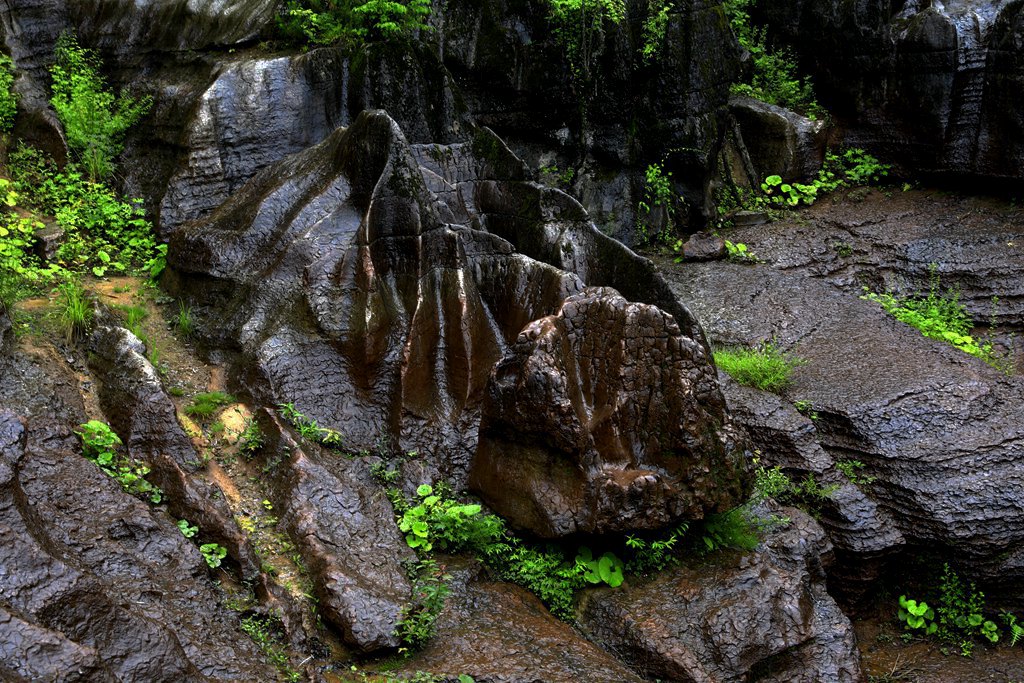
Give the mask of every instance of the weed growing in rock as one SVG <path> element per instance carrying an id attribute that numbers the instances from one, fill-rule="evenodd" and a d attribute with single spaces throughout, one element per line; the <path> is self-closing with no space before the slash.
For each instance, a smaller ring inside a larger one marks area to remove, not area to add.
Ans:
<path id="1" fill-rule="evenodd" d="M 308 417 L 297 409 L 293 403 L 283 403 L 278 406 L 282 417 L 298 430 L 299 434 L 304 438 L 330 448 L 338 450 L 342 449 L 344 445 L 344 438 L 341 433 L 333 429 L 320 427 L 314 419 Z"/>
<path id="2" fill-rule="evenodd" d="M 673 240 L 674 224 L 676 213 L 676 202 L 681 202 L 673 190 L 671 177 L 673 173 L 664 170 L 663 163 L 656 163 L 648 166 L 645 172 L 644 199 L 638 203 L 637 209 L 636 228 L 641 242 L 659 241 L 665 244 L 671 244 Z M 662 225 L 659 230 L 652 222 L 652 215 L 660 216 Z"/>
<path id="3" fill-rule="evenodd" d="M 220 567 L 223 559 L 227 556 L 227 549 L 216 543 L 201 544 L 199 548 L 204 559 L 209 567 L 214 569 Z"/>
<path id="4" fill-rule="evenodd" d="M 92 324 L 93 316 L 92 303 L 77 279 L 71 279 L 58 285 L 60 317 L 61 324 L 68 342 L 83 338 L 88 332 Z"/>
<path id="5" fill-rule="evenodd" d="M 371 476 L 382 485 L 387 486 L 393 485 L 400 477 L 400 469 L 390 469 L 388 463 L 382 459 L 380 461 L 373 463 L 370 467 Z"/>
<path id="6" fill-rule="evenodd" d="M 726 239 L 724 242 L 727 254 L 729 260 L 734 262 L 746 264 L 752 264 L 761 263 L 761 259 L 743 243 L 734 243 Z"/>
<path id="7" fill-rule="evenodd" d="M 563 551 L 553 544 L 536 548 L 525 545 L 521 540 L 511 537 L 484 548 L 484 556 L 491 568 L 504 580 L 520 585 L 535 594 L 558 619 L 572 620 L 575 594 L 588 583 L 576 562 L 568 562 Z"/>
<path id="8" fill-rule="evenodd" d="M 450 593 L 447 583 L 451 577 L 445 573 L 433 559 L 421 559 L 412 570 L 413 578 L 413 600 L 402 608 L 394 633 L 407 648 L 416 649 L 422 646 L 432 637 L 436 620 L 443 609 L 445 600 Z"/>
<path id="9" fill-rule="evenodd" d="M 243 430 L 238 439 L 238 451 L 243 454 L 246 458 L 251 460 L 255 455 L 265 444 L 265 437 L 258 423 L 253 418 L 248 418 L 245 423 Z"/>
<path id="10" fill-rule="evenodd" d="M 242 620 L 240 625 L 242 629 L 264 653 L 270 663 L 278 669 L 287 681 L 301 681 L 301 673 L 291 667 L 289 658 L 283 643 L 285 634 L 283 624 L 279 616 L 275 613 L 265 616 L 253 615 Z"/>
<path id="11" fill-rule="evenodd" d="M 176 524 L 179 529 L 184 536 L 189 539 L 193 538 L 197 535 L 199 530 L 198 526 L 190 525 L 188 521 L 184 519 L 180 519 Z"/>
<path id="12" fill-rule="evenodd" d="M 991 366 L 1007 372 L 1005 359 L 998 356 L 992 343 L 976 339 L 971 334 L 973 322 L 965 307 L 959 302 L 959 290 L 949 288 L 943 294 L 936 264 L 929 266 L 929 290 L 927 294 L 919 294 L 907 297 L 899 297 L 889 292 L 878 294 L 865 287 L 865 293 L 860 298 L 880 305 L 888 313 L 900 321 L 917 329 L 926 337 L 947 343 L 964 352 L 979 358 Z"/>
<path id="13" fill-rule="evenodd" d="M 812 512 L 816 510 L 840 488 L 838 484 L 821 485 L 810 472 L 797 483 L 781 470 L 780 466 L 768 467 L 760 464 L 759 458 L 755 458 L 755 480 L 754 484 L 755 500 L 763 500 L 769 498 L 785 504 L 793 504 Z"/>
<path id="14" fill-rule="evenodd" d="M 14 65 L 12 59 L 6 55 L 0 55 L 0 133 L 5 139 L 13 126 L 17 112 L 17 95 L 12 88 L 14 80 Z"/>
<path id="15" fill-rule="evenodd" d="M 193 402 L 185 408 L 186 414 L 204 419 L 211 417 L 215 412 L 224 406 L 236 402 L 235 397 L 220 391 L 199 394 L 193 398 Z"/>
<path id="16" fill-rule="evenodd" d="M 754 550 L 760 542 L 761 538 L 758 524 L 752 519 L 747 506 L 741 506 L 725 512 L 710 515 L 705 519 L 702 539 L 707 552 L 714 552 L 725 549 L 732 549 L 748 551 Z"/>
<path id="17" fill-rule="evenodd" d="M 859 472 L 867 466 L 859 460 L 848 460 L 846 461 L 836 461 L 836 468 L 852 483 L 859 486 L 864 485 L 869 485 L 875 481 L 876 477 L 865 475 Z"/>
<path id="18" fill-rule="evenodd" d="M 627 535 L 625 542 L 628 549 L 634 554 L 627 564 L 629 571 L 641 574 L 660 571 L 677 562 L 679 558 L 675 551 L 688 530 L 689 526 L 686 522 L 680 524 L 663 536 L 649 539 L 634 535 Z"/>
<path id="19" fill-rule="evenodd" d="M 186 338 L 191 337 L 195 331 L 192 315 L 192 309 L 183 302 L 179 302 L 178 307 L 178 315 L 176 321 L 176 326 L 179 333 Z"/>
<path id="20" fill-rule="evenodd" d="M 162 491 L 145 479 L 150 470 L 147 466 L 118 452 L 118 447 L 122 445 L 121 440 L 106 423 L 92 420 L 79 426 L 82 431 L 76 432 L 81 438 L 84 455 L 91 461 L 97 464 L 104 473 L 113 478 L 128 492 L 156 505 L 162 501 Z"/>
<path id="21" fill-rule="evenodd" d="M 605 552 L 599 557 L 594 557 L 590 547 L 582 546 L 576 557 L 576 563 L 584 569 L 584 577 L 587 582 L 593 584 L 599 584 L 603 583 L 614 588 L 622 584 L 624 577 L 623 573 L 624 562 L 611 552 Z"/>
<path id="22" fill-rule="evenodd" d="M 406 508 L 399 519 L 399 528 L 406 535 L 407 545 L 419 551 L 430 552 L 435 545 L 442 550 L 453 552 L 463 549 L 479 550 L 494 542 L 504 534 L 504 524 L 501 519 L 493 515 L 481 515 L 481 506 L 477 504 L 462 504 L 437 494 L 431 485 L 422 485 L 417 488 L 418 504 Z"/>
<path id="23" fill-rule="evenodd" d="M 741 384 L 777 393 L 789 386 L 791 372 L 804 361 L 780 351 L 774 344 L 766 342 L 754 349 L 719 349 L 714 351 L 713 355 L 716 365 L 736 381 Z"/>
<path id="24" fill-rule="evenodd" d="M 100 74 L 100 61 L 94 53 L 81 47 L 74 35 L 65 32 L 57 41 L 55 56 L 56 63 L 51 67 L 53 97 L 51 102 L 65 130 L 68 144 L 78 155 L 94 182 L 105 179 L 113 172 L 115 158 L 123 148 L 122 140 L 125 132 L 149 111 L 152 101 L 150 97 L 134 98 L 122 92 L 117 98 L 107 90 Z"/>

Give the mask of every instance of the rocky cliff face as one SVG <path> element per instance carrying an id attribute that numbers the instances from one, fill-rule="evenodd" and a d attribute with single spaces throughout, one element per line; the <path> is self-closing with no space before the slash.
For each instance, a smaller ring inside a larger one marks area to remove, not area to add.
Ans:
<path id="1" fill-rule="evenodd" d="M 1018 0 L 952 1 L 927 3 L 914 0 L 892 3 L 875 0 L 840 2 L 832 0 L 801 0 L 773 5 L 764 18 L 801 55 L 801 62 L 814 76 L 824 102 L 831 109 L 846 132 L 846 140 L 850 145 L 864 146 L 897 163 L 906 174 L 926 173 L 1020 181 L 1024 124 L 1014 103 L 1024 98 L 1024 79 L 1021 56 L 1024 4 Z"/>

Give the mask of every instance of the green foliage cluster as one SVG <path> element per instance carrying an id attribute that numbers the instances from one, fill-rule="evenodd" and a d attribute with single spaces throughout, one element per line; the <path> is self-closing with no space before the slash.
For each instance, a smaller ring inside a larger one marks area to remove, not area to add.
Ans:
<path id="1" fill-rule="evenodd" d="M 65 130 L 68 144 L 78 155 L 93 183 L 107 178 L 114 171 L 114 160 L 123 148 L 123 135 L 150 110 L 152 102 L 150 97 L 134 98 L 123 92 L 117 97 L 108 91 L 102 78 L 100 61 L 94 52 L 82 48 L 73 34 L 65 32 L 57 41 L 55 52 L 56 61 L 51 70 L 53 96 L 51 102 Z"/>
<path id="2" fill-rule="evenodd" d="M 292 668 L 284 643 L 285 633 L 282 621 L 276 613 L 272 613 L 266 616 L 253 615 L 242 620 L 240 625 L 242 629 L 262 651 L 270 663 L 276 667 L 288 682 L 303 680 L 301 673 Z"/>
<path id="3" fill-rule="evenodd" d="M 812 473 L 808 473 L 801 481 L 795 481 L 782 471 L 779 466 L 769 467 L 762 465 L 755 458 L 755 493 L 758 499 L 770 498 L 785 504 L 794 504 L 813 511 L 819 507 L 821 503 L 830 498 L 839 488 L 838 484 L 823 485 L 819 483 Z"/>
<path id="4" fill-rule="evenodd" d="M 761 535 L 762 521 L 753 515 L 749 506 L 742 505 L 725 512 L 710 515 L 705 519 L 702 540 L 707 552 L 715 552 L 720 550 L 729 549 L 748 551 L 755 549 L 761 541 Z"/>
<path id="5" fill-rule="evenodd" d="M 281 34 L 288 40 L 317 45 L 328 45 L 341 42 L 354 46 L 366 40 L 382 40 L 386 41 L 408 39 L 416 32 L 432 30 L 427 22 L 431 11 L 431 0 L 369 0 L 362 2 L 355 0 L 288 0 L 278 23 Z"/>
<path id="6" fill-rule="evenodd" d="M 678 546 L 688 531 L 689 525 L 684 522 L 659 537 L 651 538 L 645 538 L 635 535 L 627 535 L 624 543 L 632 554 L 627 564 L 628 571 L 640 574 L 660 571 L 679 561 Z"/>
<path id="7" fill-rule="evenodd" d="M 80 282 L 72 277 L 57 286 L 60 315 L 60 322 L 68 342 L 83 338 L 91 327 L 93 318 L 93 309 L 92 304 Z"/>
<path id="8" fill-rule="evenodd" d="M 435 621 L 443 609 L 446 597 L 451 593 L 447 583 L 452 578 L 445 574 L 433 559 L 420 559 L 413 570 L 413 600 L 403 607 L 396 625 L 395 634 L 406 647 L 414 649 L 421 647 L 433 636 Z"/>
<path id="9" fill-rule="evenodd" d="M 878 294 L 865 287 L 865 294 L 859 298 L 879 304 L 888 313 L 900 321 L 917 329 L 926 337 L 947 343 L 964 352 L 979 358 L 991 366 L 1006 371 L 1005 362 L 996 352 L 993 343 L 973 338 L 971 334 L 973 322 L 965 307 L 960 302 L 958 289 L 948 289 L 943 294 L 936 264 L 929 266 L 929 290 L 927 294 L 919 294 L 906 297 L 899 297 L 889 292 Z"/>
<path id="10" fill-rule="evenodd" d="M 724 240 L 727 256 L 730 261 L 745 264 L 753 264 L 760 263 L 761 259 L 744 243 L 734 243 L 729 240 Z"/>
<path id="11" fill-rule="evenodd" d="M 790 377 L 793 369 L 802 364 L 802 360 L 781 351 L 772 343 L 766 342 L 753 349 L 740 348 L 730 349 L 718 349 L 713 351 L 714 360 L 717 366 L 741 384 L 776 393 L 780 392 L 790 384 Z"/>
<path id="12" fill-rule="evenodd" d="M 243 430 L 238 439 L 238 449 L 247 459 L 251 459 L 265 444 L 265 435 L 257 422 L 253 418 L 248 418 L 244 425 Z"/>
<path id="13" fill-rule="evenodd" d="M 649 164 L 645 170 L 644 199 L 638 203 L 636 223 L 638 235 L 642 243 L 657 241 L 667 244 L 672 244 L 677 201 L 681 201 L 673 190 L 671 171 L 665 171 L 663 163 Z M 663 226 L 659 231 L 651 223 L 652 212 L 660 210 L 663 220 Z"/>
<path id="14" fill-rule="evenodd" d="M 162 499 L 162 491 L 144 478 L 151 472 L 148 467 L 138 461 L 119 453 L 118 447 L 122 445 L 121 440 L 106 423 L 92 420 L 79 426 L 82 431 L 76 432 L 81 438 L 84 455 L 91 461 L 98 465 L 103 472 L 118 481 L 126 491 L 154 504 L 160 503 Z"/>
<path id="15" fill-rule="evenodd" d="M 656 59 L 664 42 L 669 18 L 669 14 L 673 7 L 671 0 L 648 0 L 648 13 L 643 23 L 643 31 L 641 53 L 644 62 L 649 63 Z"/>
<path id="16" fill-rule="evenodd" d="M 624 577 L 623 571 L 625 566 L 622 560 L 612 552 L 606 551 L 599 557 L 595 557 L 589 547 L 582 545 L 576 557 L 577 566 L 582 567 L 584 579 L 591 584 L 605 584 L 614 588 L 622 584 Z"/>
<path id="17" fill-rule="evenodd" d="M 606 24 L 618 25 L 626 18 L 625 0 L 548 0 L 548 19 L 552 26 L 556 38 L 562 46 L 575 81 L 579 84 L 590 82 L 595 63 L 597 49 L 600 44 Z"/>
<path id="18" fill-rule="evenodd" d="M 415 505 L 407 507 L 400 515 L 399 528 L 406 536 L 407 545 L 418 551 L 429 552 L 435 547 L 445 551 L 454 552 L 464 549 L 479 550 L 496 541 L 504 535 L 504 525 L 501 519 L 493 515 L 481 515 L 481 506 L 477 504 L 462 504 L 435 493 L 432 486 L 425 484 L 416 489 L 419 500 Z"/>
<path id="19" fill-rule="evenodd" d="M 235 397 L 229 394 L 218 391 L 213 391 L 199 394 L 194 397 L 192 403 L 184 409 L 186 414 L 203 419 L 209 418 L 219 409 L 236 401 Z"/>
<path id="20" fill-rule="evenodd" d="M 484 549 L 484 556 L 492 570 L 502 579 L 520 585 L 535 594 L 558 619 L 572 620 L 575 594 L 588 584 L 577 562 L 568 562 L 562 549 L 552 544 L 541 547 L 531 547 L 515 537 L 509 537 Z"/>
<path id="21" fill-rule="evenodd" d="M 768 45 L 766 28 L 753 24 L 750 13 L 757 0 L 724 0 L 723 9 L 742 48 L 750 53 L 751 67 L 745 81 L 733 85 L 732 90 L 735 94 L 750 96 L 762 101 L 792 109 L 812 118 L 822 115 L 824 111 L 817 103 L 810 80 L 800 75 L 792 53 L 787 49 L 773 49 Z"/>
<path id="22" fill-rule="evenodd" d="M 297 409 L 293 403 L 281 403 L 278 407 L 283 418 L 299 431 L 300 435 L 304 438 L 332 449 L 342 449 L 344 442 L 343 435 L 336 430 L 322 427 L 312 418 L 308 417 Z"/>
<path id="23" fill-rule="evenodd" d="M 12 90 L 14 79 L 14 65 L 12 60 L 9 56 L 0 54 L 0 134 L 5 136 L 12 129 L 17 113 L 17 94 Z"/>
<path id="24" fill-rule="evenodd" d="M 180 519 L 176 524 L 184 537 L 189 539 L 193 538 L 198 534 L 199 530 L 198 526 L 192 525 L 185 519 Z"/>
<path id="25" fill-rule="evenodd" d="M 862 461 L 856 460 L 836 461 L 836 468 L 852 483 L 859 486 L 864 485 L 869 485 L 875 481 L 876 477 L 862 474 L 859 470 L 863 470 L 866 466 Z"/>
<path id="26" fill-rule="evenodd" d="M 921 630 L 926 635 L 932 635 L 938 630 L 938 624 L 934 621 L 936 612 L 925 602 L 908 599 L 902 594 L 899 599 L 898 620 L 903 624 L 905 629 L 914 630 Z"/>
<path id="27" fill-rule="evenodd" d="M 200 545 L 199 549 L 208 566 L 213 569 L 220 567 L 224 558 L 227 556 L 227 549 L 216 543 L 208 543 Z"/>

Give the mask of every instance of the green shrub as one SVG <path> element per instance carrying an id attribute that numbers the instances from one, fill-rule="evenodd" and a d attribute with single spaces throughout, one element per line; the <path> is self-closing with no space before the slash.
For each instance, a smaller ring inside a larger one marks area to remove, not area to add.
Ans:
<path id="1" fill-rule="evenodd" d="M 320 45 L 328 45 L 343 41 L 354 45 L 366 40 L 380 40 L 389 41 L 407 39 L 418 31 L 432 30 L 427 21 L 431 11 L 431 0 L 369 0 L 360 3 L 356 0 L 288 0 L 278 24 L 281 34 L 290 40 Z"/>
<path id="2" fill-rule="evenodd" d="M 704 521 L 703 535 L 702 539 L 707 552 L 713 552 L 725 549 L 731 549 L 747 551 L 754 550 L 761 541 L 760 522 L 752 517 L 748 506 L 744 505 L 725 512 L 709 515 Z"/>
<path id="3" fill-rule="evenodd" d="M 200 546 L 200 551 L 204 559 L 210 568 L 217 568 L 221 566 L 223 560 L 227 555 L 227 549 L 216 543 L 207 543 Z"/>
<path id="4" fill-rule="evenodd" d="M 677 562 L 679 558 L 676 552 L 689 527 L 687 523 L 681 523 L 670 531 L 658 537 L 646 539 L 636 535 L 627 535 L 625 542 L 626 546 L 634 554 L 627 562 L 628 571 L 641 574 L 660 571 Z"/>
<path id="5" fill-rule="evenodd" d="M 626 8 L 624 0 L 548 0 L 548 20 L 552 24 L 555 36 L 563 48 L 574 79 L 580 85 L 590 81 L 598 46 L 606 24 L 619 25 L 626 17 Z"/>
<path id="6" fill-rule="evenodd" d="M 979 358 L 991 366 L 1004 370 L 1005 361 L 997 355 L 992 343 L 978 340 L 971 335 L 973 322 L 965 307 L 959 302 L 959 290 L 949 288 L 943 294 L 936 264 L 932 264 L 929 269 L 929 290 L 927 294 L 919 294 L 907 297 L 898 297 L 890 293 L 877 294 L 864 287 L 865 294 L 859 298 L 879 304 L 888 313 L 900 321 L 917 329 L 926 337 L 947 343 L 964 352 Z"/>
<path id="7" fill-rule="evenodd" d="M 563 551 L 551 543 L 543 548 L 529 547 L 517 538 L 509 538 L 492 544 L 484 549 L 484 556 L 492 570 L 502 579 L 520 585 L 535 594 L 549 609 L 554 616 L 567 621 L 573 618 L 575 593 L 588 584 L 577 562 L 567 562 Z"/>
<path id="8" fill-rule="evenodd" d="M 100 74 L 101 66 L 98 58 L 92 51 L 82 48 L 72 33 L 64 33 L 57 41 L 55 53 L 56 62 L 51 68 L 53 98 L 51 102 L 64 128 L 69 146 L 78 154 L 93 182 L 109 177 L 114 168 L 114 160 L 121 151 L 125 132 L 147 113 L 152 103 L 150 97 L 134 98 L 122 92 L 118 98 L 108 91 Z"/>
<path id="9" fill-rule="evenodd" d="M 802 360 L 783 353 L 774 344 L 765 343 L 755 349 L 719 349 L 714 351 L 713 355 L 716 365 L 741 384 L 772 392 L 778 392 L 790 385 L 790 376 L 794 368 L 802 364 Z"/>
<path id="10" fill-rule="evenodd" d="M 673 6 L 671 0 L 648 0 L 648 13 L 643 23 L 643 38 L 641 50 L 641 56 L 645 62 L 650 63 L 656 58 L 664 42 L 669 18 L 669 14 Z"/>
<path id="11" fill-rule="evenodd" d="M 104 423 L 92 420 L 79 426 L 82 431 L 76 432 L 81 438 L 84 454 L 86 458 L 98 465 L 103 472 L 116 480 L 127 492 L 145 499 L 154 504 L 160 503 L 162 499 L 162 491 L 144 478 L 150 473 L 149 468 L 137 461 L 119 453 L 118 447 L 122 445 L 120 438 Z"/>
<path id="12" fill-rule="evenodd" d="M 246 421 L 242 432 L 238 440 L 238 450 L 250 460 L 265 444 L 265 437 L 258 423 L 250 417 Z"/>
<path id="13" fill-rule="evenodd" d="M 435 493 L 433 487 L 425 484 L 418 487 L 419 503 L 402 511 L 398 526 L 406 536 L 407 544 L 418 551 L 430 552 L 435 545 L 442 550 L 453 552 L 463 549 L 479 550 L 496 541 L 504 535 L 504 525 L 501 519 L 493 515 L 481 515 L 481 506 L 477 504 L 460 504 Z"/>
<path id="14" fill-rule="evenodd" d="M 637 230 L 642 243 L 656 240 L 669 245 L 672 242 L 677 201 L 681 201 L 673 190 L 672 183 L 672 172 L 665 172 L 663 163 L 649 164 L 645 171 L 644 199 L 637 204 Z M 664 224 L 659 231 L 651 224 L 651 214 L 658 208 L 662 213 Z"/>
<path id="15" fill-rule="evenodd" d="M 12 90 L 14 79 L 14 64 L 9 56 L 0 54 L 0 134 L 6 135 L 12 129 L 17 112 L 17 94 Z"/>
<path id="16" fill-rule="evenodd" d="M 415 649 L 421 647 L 433 636 L 435 623 L 444 606 L 445 600 L 450 592 L 447 582 L 452 578 L 443 572 L 434 560 L 426 559 L 419 561 L 413 570 L 413 600 L 402 608 L 395 630 L 395 634 L 405 647 Z"/>

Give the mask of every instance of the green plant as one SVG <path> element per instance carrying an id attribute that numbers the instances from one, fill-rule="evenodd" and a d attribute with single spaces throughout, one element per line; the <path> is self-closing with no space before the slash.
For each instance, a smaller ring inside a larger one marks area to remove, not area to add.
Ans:
<path id="1" fill-rule="evenodd" d="M 434 560 L 422 559 L 416 564 L 414 571 L 413 600 L 402 609 L 394 633 L 407 648 L 419 648 L 432 637 L 436 620 L 444 606 L 445 599 L 450 592 L 447 582 L 452 578 L 445 574 Z"/>
<path id="2" fill-rule="evenodd" d="M 144 478 L 150 473 L 150 469 L 138 461 L 121 454 L 117 448 L 123 444 L 121 440 L 106 423 L 94 420 L 81 425 L 77 433 L 81 439 L 85 457 L 99 466 L 104 473 L 113 478 L 128 492 L 156 504 L 162 502 L 162 491 Z"/>
<path id="3" fill-rule="evenodd" d="M 760 263 L 761 261 L 754 252 L 750 251 L 747 245 L 743 243 L 734 243 L 728 240 L 724 241 L 729 261 L 750 264 Z"/>
<path id="4" fill-rule="evenodd" d="M 222 561 L 227 555 L 227 549 L 216 543 L 209 543 L 200 545 L 200 551 L 209 568 L 217 568 L 221 566 Z"/>
<path id="5" fill-rule="evenodd" d="M 507 538 L 487 546 L 483 551 L 488 564 L 500 578 L 520 585 L 533 593 L 546 604 L 553 615 L 564 620 L 570 620 L 573 615 L 575 593 L 587 584 L 580 566 L 575 562 L 567 562 L 564 553 L 557 546 L 549 545 L 542 548 L 529 547 L 517 538 Z"/>
<path id="6" fill-rule="evenodd" d="M 800 359 L 782 352 L 772 343 L 766 342 L 754 349 L 718 349 L 712 353 L 717 366 L 741 384 L 776 393 L 786 388 L 790 383 L 790 377 L 793 370 L 804 362 Z"/>
<path id="7" fill-rule="evenodd" d="M 934 621 L 936 612 L 923 601 L 919 602 L 901 595 L 899 599 L 898 620 L 904 624 L 904 628 L 910 630 L 922 630 L 925 635 L 932 635 L 938 630 L 938 624 Z"/>
<path id="8" fill-rule="evenodd" d="M 7 135 L 13 126 L 17 111 L 17 95 L 12 89 L 14 78 L 14 65 L 12 59 L 6 55 L 0 55 L 0 134 Z"/>
<path id="9" fill-rule="evenodd" d="M 1024 627 L 1018 624 L 1018 620 L 1014 614 L 1005 611 L 999 615 L 1010 632 L 1010 646 L 1015 647 L 1020 640 L 1024 637 Z"/>
<path id="10" fill-rule="evenodd" d="M 548 19 L 552 26 L 556 38 L 563 48 L 574 80 L 577 87 L 590 82 L 599 44 L 606 23 L 616 25 L 622 22 L 627 14 L 624 0 L 548 0 Z"/>
<path id="11" fill-rule="evenodd" d="M 192 309 L 183 302 L 179 300 L 178 307 L 178 316 L 176 322 L 176 326 L 180 334 L 186 338 L 192 336 L 195 330 L 192 314 Z"/>
<path id="12" fill-rule="evenodd" d="M 211 417 L 217 410 L 236 401 L 235 397 L 220 391 L 214 391 L 196 395 L 190 405 L 185 408 L 186 414 L 204 419 Z"/>
<path id="13" fill-rule="evenodd" d="M 396 469 L 390 469 L 388 463 L 383 460 L 373 463 L 370 467 L 370 472 L 374 479 L 384 486 L 389 486 L 397 482 L 400 476 L 400 470 Z"/>
<path id="14" fill-rule="evenodd" d="M 440 549 L 453 552 L 463 548 L 480 549 L 494 542 L 504 534 L 504 525 L 501 519 L 492 515 L 480 515 L 481 506 L 476 504 L 460 504 L 435 493 L 431 485 L 422 485 L 417 488 L 418 504 L 406 508 L 399 518 L 399 529 L 406 534 L 407 545 L 421 552 L 430 552 L 435 545 Z"/>
<path id="15" fill-rule="evenodd" d="M 947 343 L 964 352 L 979 358 L 988 364 L 1005 372 L 1009 371 L 1004 359 L 998 356 L 992 343 L 975 339 L 971 334 L 973 323 L 966 309 L 959 301 L 959 290 L 947 289 L 944 295 L 941 290 L 941 284 L 936 265 L 932 263 L 929 268 L 929 290 L 927 295 L 918 294 L 907 297 L 898 297 L 890 293 L 877 294 L 864 287 L 865 294 L 859 298 L 879 304 L 888 313 L 900 321 L 917 329 L 926 337 Z"/>
<path id="16" fill-rule="evenodd" d="M 555 165 L 539 166 L 539 171 L 541 182 L 550 186 L 563 188 L 569 186 L 575 176 L 575 170 L 571 167 L 562 170 Z"/>
<path id="17" fill-rule="evenodd" d="M 275 612 L 265 616 L 253 615 L 242 620 L 240 624 L 241 628 L 263 652 L 269 662 L 277 668 L 285 677 L 289 681 L 300 681 L 301 677 L 299 672 L 291 668 L 287 652 L 283 644 L 284 638 L 284 628 L 280 617 Z"/>
<path id="18" fill-rule="evenodd" d="M 611 552 L 605 552 L 599 558 L 594 557 L 589 547 L 582 546 L 576 557 L 576 563 L 583 566 L 585 580 L 593 585 L 603 583 L 614 588 L 622 584 L 624 577 L 623 573 L 624 562 Z"/>
<path id="19" fill-rule="evenodd" d="M 664 42 L 670 12 L 674 6 L 670 0 L 648 0 L 648 13 L 643 24 L 642 46 L 640 52 L 645 63 L 650 63 L 656 58 Z"/>
<path id="20" fill-rule="evenodd" d="M 85 336 L 92 324 L 93 314 L 92 304 L 81 285 L 77 279 L 71 279 L 58 285 L 60 313 L 60 320 L 68 342 Z"/>
<path id="21" fill-rule="evenodd" d="M 176 524 L 180 531 L 185 537 L 190 539 L 196 536 L 199 530 L 198 526 L 190 525 L 188 521 L 184 519 L 180 519 Z"/>
<path id="22" fill-rule="evenodd" d="M 320 427 L 314 419 L 308 417 L 298 410 L 293 403 L 281 403 L 278 407 L 282 417 L 296 428 L 302 437 L 331 448 L 341 449 L 344 443 L 343 435 L 336 430 Z"/>
<path id="23" fill-rule="evenodd" d="M 760 542 L 760 524 L 753 519 L 747 506 L 740 506 L 723 513 L 718 513 L 710 515 L 705 519 L 702 538 L 706 551 L 713 552 L 724 549 L 733 549 L 749 551 L 755 549 Z"/>
<path id="24" fill-rule="evenodd" d="M 664 170 L 663 163 L 649 164 L 645 171 L 644 199 L 637 204 L 637 229 L 641 242 L 656 240 L 667 244 L 672 241 L 676 211 L 675 203 L 677 198 L 672 185 L 672 172 Z M 663 219 L 662 229 L 658 230 L 651 223 L 651 216 L 656 209 L 660 211 Z"/>
<path id="25" fill-rule="evenodd" d="M 138 306 L 118 306 L 117 308 L 124 314 L 124 327 L 134 334 L 137 337 L 142 337 L 141 323 L 148 317 L 148 312 L 145 308 Z"/>
<path id="26" fill-rule="evenodd" d="M 689 528 L 687 523 L 681 523 L 663 536 L 651 539 L 647 539 L 634 535 L 627 535 L 625 541 L 626 547 L 634 554 L 627 562 L 628 571 L 641 574 L 662 570 L 678 561 L 675 551 L 679 542 L 685 535 Z"/>
<path id="27" fill-rule="evenodd" d="M 876 477 L 864 475 L 858 472 L 866 467 L 864 463 L 858 460 L 849 460 L 845 461 L 836 461 L 836 468 L 843 473 L 850 482 L 856 485 L 869 485 L 875 481 Z"/>
<path id="28" fill-rule="evenodd" d="M 112 174 L 115 157 L 122 151 L 124 133 L 149 111 L 152 102 L 150 97 L 135 98 L 123 93 L 116 97 L 107 90 L 100 74 L 100 61 L 94 53 L 81 47 L 73 34 L 65 32 L 57 41 L 55 52 L 55 64 L 50 68 L 53 95 L 51 102 L 64 128 L 69 147 L 77 152 L 93 181 L 101 180 Z"/>
<path id="29" fill-rule="evenodd" d="M 250 417 L 245 422 L 243 430 L 238 439 L 238 451 L 250 459 L 265 445 L 265 437 L 258 423 Z"/>
<path id="30" fill-rule="evenodd" d="M 793 402 L 794 408 L 800 413 L 812 421 L 816 421 L 819 419 L 819 415 L 815 409 L 812 402 L 808 400 L 798 400 Z"/>
<path id="31" fill-rule="evenodd" d="M 289 0 L 278 22 L 279 30 L 285 37 L 295 41 L 323 45 L 333 44 L 342 41 L 353 47 L 366 40 L 379 40 L 389 41 L 409 39 L 415 32 L 432 30 L 428 23 L 431 10 L 430 0 L 369 0 L 362 2 L 355 0 Z"/>
<path id="32" fill-rule="evenodd" d="M 984 593 L 977 591 L 973 583 L 968 585 L 946 564 L 939 584 L 940 604 L 936 610 L 938 621 L 938 635 L 946 640 L 955 641 L 981 635 L 993 643 L 999 640 L 998 628 L 995 623 L 984 618 Z"/>

